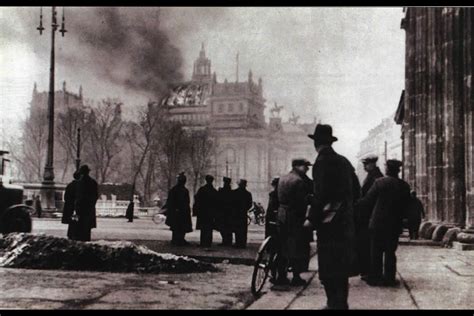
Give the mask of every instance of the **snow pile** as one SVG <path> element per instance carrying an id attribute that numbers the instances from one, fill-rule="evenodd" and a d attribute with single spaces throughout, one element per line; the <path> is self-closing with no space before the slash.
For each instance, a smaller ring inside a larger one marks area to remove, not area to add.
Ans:
<path id="1" fill-rule="evenodd" d="M 153 273 L 165 272 L 170 273 L 213 272 L 218 270 L 214 265 L 183 256 L 178 256 L 171 254 L 161 254 L 153 251 L 143 246 L 137 245 L 131 242 L 111 242 L 107 241 L 87 242 L 73 241 L 68 239 L 40 234 L 18 233 L 12 233 L 0 238 L 0 267 L 39 269 L 76 270 L 89 271 L 120 272 Z"/>

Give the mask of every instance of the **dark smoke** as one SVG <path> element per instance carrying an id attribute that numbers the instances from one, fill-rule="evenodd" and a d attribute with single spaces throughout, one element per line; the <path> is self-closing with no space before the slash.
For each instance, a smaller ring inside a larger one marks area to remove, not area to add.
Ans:
<path id="1" fill-rule="evenodd" d="M 166 33 L 160 27 L 159 8 L 124 8 L 111 7 L 107 8 L 69 8 L 70 27 L 74 28 L 80 50 L 68 50 L 72 56 L 67 56 L 66 61 L 77 65 L 81 61 L 87 64 L 106 80 L 133 90 L 143 91 L 151 96 L 158 97 L 165 91 L 170 83 L 182 80 L 181 68 L 182 64 L 182 57 L 180 52 Z M 83 50 L 89 52 L 84 56 L 80 56 Z M 88 60 L 84 60 L 85 56 Z"/>

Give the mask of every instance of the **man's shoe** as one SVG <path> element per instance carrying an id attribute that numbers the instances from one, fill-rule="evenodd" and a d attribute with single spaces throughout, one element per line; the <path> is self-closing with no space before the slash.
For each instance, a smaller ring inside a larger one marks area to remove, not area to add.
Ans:
<path id="1" fill-rule="evenodd" d="M 273 284 L 276 285 L 289 285 L 290 283 L 289 279 L 287 278 L 277 278 L 276 280 L 275 278 Z"/>
<path id="2" fill-rule="evenodd" d="M 384 286 L 391 287 L 398 287 L 400 285 L 400 281 L 399 281 L 395 279 L 393 280 L 385 280 L 383 283 Z"/>
<path id="3" fill-rule="evenodd" d="M 372 279 L 368 278 L 366 282 L 369 286 L 382 286 L 384 284 L 383 280 L 379 279 Z"/>
<path id="4" fill-rule="evenodd" d="M 290 284 L 292 286 L 303 286 L 307 285 L 307 281 L 301 278 L 293 278 Z"/>

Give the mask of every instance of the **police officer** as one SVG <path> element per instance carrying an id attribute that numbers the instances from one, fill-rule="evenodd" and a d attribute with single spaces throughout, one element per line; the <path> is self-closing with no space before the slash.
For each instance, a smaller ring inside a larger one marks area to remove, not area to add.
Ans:
<path id="1" fill-rule="evenodd" d="M 247 216 L 248 210 L 252 207 L 253 203 L 252 194 L 246 189 L 247 185 L 247 180 L 241 179 L 238 184 L 238 188 L 233 191 L 235 204 L 235 209 L 234 215 L 232 221 L 234 229 L 233 230 L 235 234 L 235 247 L 240 248 L 246 248 L 247 242 L 247 233 L 248 229 Z"/>
<path id="2" fill-rule="evenodd" d="M 218 209 L 216 213 L 216 221 L 217 229 L 219 230 L 222 237 L 222 243 L 219 245 L 226 246 L 232 246 L 232 234 L 231 219 L 233 211 L 234 206 L 234 197 L 233 192 L 231 186 L 231 178 L 227 177 L 223 177 L 223 187 L 219 188 L 218 193 Z"/>
<path id="3" fill-rule="evenodd" d="M 370 264 L 370 246 L 369 231 L 368 227 L 371 210 L 358 207 L 355 208 L 356 214 L 356 237 L 357 249 L 358 273 L 360 273 L 362 280 L 367 281 Z M 369 155 L 361 160 L 367 175 L 363 182 L 361 189 L 361 197 L 365 196 L 376 179 L 383 177 L 382 173 L 376 164 L 379 156 L 373 155 Z"/>
<path id="4" fill-rule="evenodd" d="M 277 286 L 286 285 L 289 283 L 294 286 L 305 285 L 306 281 L 301 278 L 300 274 L 303 270 L 304 261 L 306 257 L 305 251 L 307 250 L 305 246 L 307 242 L 303 228 L 303 224 L 305 220 L 308 202 L 307 195 L 307 183 L 304 177 L 311 163 L 305 159 L 294 159 L 292 162 L 292 169 L 288 174 L 281 177 L 278 184 L 278 194 L 279 204 L 278 213 L 279 237 L 281 245 L 280 254 L 281 259 L 278 263 L 278 276 L 274 283 Z M 289 265 L 292 267 L 293 278 L 290 283 L 286 276 L 286 271 Z"/>
<path id="5" fill-rule="evenodd" d="M 372 209 L 371 215 L 369 221 L 370 244 L 371 248 L 370 259 L 370 269 L 367 283 L 372 286 L 382 285 L 395 286 L 399 283 L 395 278 L 396 274 L 396 250 L 398 246 L 398 240 L 402 230 L 402 224 L 403 218 L 410 201 L 410 187 L 406 182 L 399 178 L 399 173 L 403 162 L 393 159 L 386 162 L 386 176 L 376 180 L 364 198 L 359 201 L 359 205 Z"/>
<path id="6" fill-rule="evenodd" d="M 205 179 L 206 185 L 202 186 L 197 192 L 195 196 L 194 201 L 193 210 L 195 215 L 197 216 L 196 229 L 200 230 L 200 245 L 203 247 L 210 247 L 212 244 L 212 232 L 214 227 L 214 223 L 217 203 L 217 191 L 213 185 L 214 177 L 210 175 L 206 175 Z"/>

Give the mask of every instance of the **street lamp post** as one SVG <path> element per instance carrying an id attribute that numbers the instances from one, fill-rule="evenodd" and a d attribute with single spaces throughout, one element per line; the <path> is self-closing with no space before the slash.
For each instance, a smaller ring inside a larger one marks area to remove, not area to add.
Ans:
<path id="1" fill-rule="evenodd" d="M 55 78 L 55 36 L 58 26 L 56 14 L 57 14 L 55 5 L 53 6 L 51 16 L 51 40 L 50 63 L 49 83 L 48 104 L 48 128 L 47 151 L 46 163 L 44 168 L 42 192 L 46 203 L 46 209 L 55 209 L 55 202 L 54 167 L 53 163 L 54 159 L 54 122 L 55 102 L 54 98 Z M 41 36 L 44 29 L 43 24 L 43 13 L 41 7 L 40 12 L 40 23 L 37 29 Z M 61 30 L 60 28 L 59 33 L 61 31 L 63 38 L 66 32 L 65 25 L 64 7 L 63 10 Z"/>

